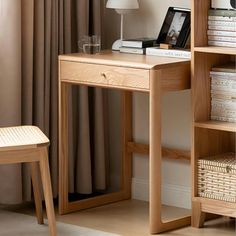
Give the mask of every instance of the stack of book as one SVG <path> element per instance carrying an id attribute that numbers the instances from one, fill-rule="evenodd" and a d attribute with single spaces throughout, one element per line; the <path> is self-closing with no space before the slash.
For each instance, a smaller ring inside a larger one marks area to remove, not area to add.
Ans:
<path id="1" fill-rule="evenodd" d="M 234 10 L 211 9 L 210 9 L 208 15 L 208 45 L 213 46 L 221 46 L 232 47 L 236 47 L 236 11 Z"/>
<path id="2" fill-rule="evenodd" d="M 236 72 L 235 63 L 231 63 L 233 64 L 228 64 L 221 67 L 212 68 L 212 71 L 210 72 L 211 82 L 211 119 L 214 120 L 230 122 L 236 122 Z"/>
<path id="3" fill-rule="evenodd" d="M 148 47 L 152 47 L 156 41 L 156 39 L 152 38 L 139 38 L 135 39 L 127 39 L 122 41 L 122 46 L 120 48 L 120 52 L 128 53 L 141 54 L 145 54 L 146 52 L 146 48 Z"/>
<path id="4" fill-rule="evenodd" d="M 176 48 L 170 49 L 165 49 L 158 47 L 151 47 L 146 49 L 146 55 L 158 56 L 167 57 L 181 58 L 186 59 L 191 59 L 191 51 L 188 49 L 174 49 Z"/>

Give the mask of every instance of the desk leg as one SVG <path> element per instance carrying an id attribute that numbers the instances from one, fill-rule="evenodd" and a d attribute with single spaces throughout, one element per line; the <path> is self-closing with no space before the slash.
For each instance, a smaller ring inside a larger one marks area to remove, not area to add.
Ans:
<path id="1" fill-rule="evenodd" d="M 60 82 L 59 87 L 59 214 L 64 214 L 78 210 L 99 206 L 110 203 L 122 200 L 130 199 L 131 195 L 131 188 L 132 166 L 132 152 L 128 148 L 128 142 L 132 142 L 132 92 L 122 91 L 122 112 L 121 116 L 122 124 L 122 162 L 121 185 L 121 189 L 116 192 L 104 194 L 99 196 L 93 197 L 86 199 L 69 202 L 68 195 L 68 129 L 68 107 L 69 99 L 68 101 L 70 83 L 66 83 Z"/>
<path id="2" fill-rule="evenodd" d="M 161 96 L 162 98 L 161 89 L 161 82 L 162 70 L 151 70 L 150 79 L 150 133 L 150 214 L 150 234 L 159 233 L 173 229 L 182 227 L 190 224 L 191 218 L 190 216 L 167 222 L 162 222 L 161 213 L 161 209 L 162 205 L 161 200 L 161 165 L 162 161 L 161 142 Z"/>
<path id="3" fill-rule="evenodd" d="M 150 129 L 149 127 L 150 133 L 150 191 L 150 233 L 158 233 L 161 229 L 161 223 L 162 225 L 161 218 L 161 70 L 155 71 L 151 69 L 150 82 L 150 103 L 149 101 L 150 107 Z"/>
<path id="4" fill-rule="evenodd" d="M 122 169 L 121 188 L 123 192 L 124 190 L 124 195 L 125 199 L 130 199 L 131 197 L 131 191 L 132 171 L 132 153 L 128 148 L 128 143 L 132 141 L 132 92 L 126 91 L 122 92 L 122 119 L 121 117 L 122 125 Z"/>
<path id="5" fill-rule="evenodd" d="M 59 214 L 63 214 L 67 212 L 68 204 L 68 93 L 69 85 L 66 83 L 60 82 L 59 91 Z"/>

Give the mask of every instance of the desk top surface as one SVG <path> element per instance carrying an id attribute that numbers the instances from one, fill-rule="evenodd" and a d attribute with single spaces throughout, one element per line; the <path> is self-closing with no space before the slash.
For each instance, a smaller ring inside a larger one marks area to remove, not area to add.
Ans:
<path id="1" fill-rule="evenodd" d="M 64 55 L 59 56 L 59 60 L 64 61 L 68 61 L 86 63 L 97 64 L 127 67 L 145 69 L 160 69 L 168 67 L 171 65 L 172 66 L 181 64 L 190 63 L 190 59 L 173 58 L 167 57 L 149 56 L 145 55 L 129 54 L 117 52 L 105 51 L 100 52 L 102 53 L 96 54 L 81 54 L 77 53 Z"/>

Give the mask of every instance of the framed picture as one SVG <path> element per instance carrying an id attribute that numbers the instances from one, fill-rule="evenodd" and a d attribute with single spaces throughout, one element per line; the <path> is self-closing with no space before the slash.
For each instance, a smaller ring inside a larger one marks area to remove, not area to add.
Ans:
<path id="1" fill-rule="evenodd" d="M 174 47 L 181 48 L 185 48 L 185 46 L 190 34 L 190 24 L 191 14 L 190 9 L 177 8 L 173 7 L 169 7 L 164 21 L 157 39 L 157 44 L 164 43 L 172 45 Z"/>

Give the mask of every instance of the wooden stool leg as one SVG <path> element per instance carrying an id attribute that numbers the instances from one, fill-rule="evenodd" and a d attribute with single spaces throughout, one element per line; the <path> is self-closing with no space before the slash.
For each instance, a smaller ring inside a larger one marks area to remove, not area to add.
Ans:
<path id="1" fill-rule="evenodd" d="M 42 148 L 40 152 L 40 169 L 42 181 L 43 186 L 46 209 L 48 221 L 50 231 L 50 235 L 53 236 L 57 236 L 56 229 L 55 214 L 54 209 L 52 192 L 51 181 L 49 168 L 48 157 L 48 153 L 47 148 Z"/>
<path id="2" fill-rule="evenodd" d="M 38 162 L 32 162 L 30 163 L 31 169 L 31 176 L 33 188 L 34 196 L 35 203 L 36 213 L 38 224 L 42 224 L 44 223 L 43 218 L 43 213 L 42 200 L 40 190 L 40 186 L 38 172 Z"/>

